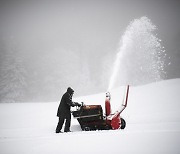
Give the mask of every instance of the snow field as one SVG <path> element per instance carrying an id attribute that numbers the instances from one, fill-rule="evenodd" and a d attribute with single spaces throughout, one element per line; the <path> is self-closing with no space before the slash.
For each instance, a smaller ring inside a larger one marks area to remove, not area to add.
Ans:
<path id="1" fill-rule="evenodd" d="M 180 79 L 173 79 L 136 87 L 130 87 L 128 106 L 122 113 L 122 117 L 126 120 L 127 126 L 124 130 L 96 131 L 86 132 L 82 132 L 77 120 L 72 117 L 72 123 L 71 127 L 72 133 L 55 134 L 55 130 L 58 120 L 56 114 L 59 102 L 39 103 L 12 103 L 6 104 L 4 103 L 0 104 L 0 153 L 5 154 L 50 154 L 48 153 L 57 154 L 61 153 L 64 154 L 76 153 L 81 154 L 87 153 L 88 154 L 92 154 L 100 153 L 107 154 L 114 153 L 112 154 L 127 153 L 157 154 L 164 153 L 172 154 L 180 153 L 179 142 L 180 144 L 180 116 L 179 109 L 180 105 L 179 103 L 180 97 L 179 93 L 180 89 Z M 74 101 L 83 101 L 87 104 L 100 104 L 104 108 L 105 93 L 100 94 L 75 98 Z M 124 87 L 111 90 L 112 98 L 112 111 L 117 110 L 121 103 L 124 93 Z"/>

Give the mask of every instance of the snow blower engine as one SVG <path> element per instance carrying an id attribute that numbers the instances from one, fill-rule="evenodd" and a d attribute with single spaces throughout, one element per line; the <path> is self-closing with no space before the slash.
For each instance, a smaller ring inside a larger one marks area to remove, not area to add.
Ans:
<path id="1" fill-rule="evenodd" d="M 109 92 L 106 93 L 105 106 L 105 115 L 103 115 L 102 105 L 84 105 L 84 103 L 79 107 L 76 108 L 76 111 L 73 111 L 72 113 L 75 119 L 76 117 L 83 131 L 100 130 L 105 130 L 114 129 L 112 130 L 119 129 L 123 129 L 126 127 L 126 123 L 124 119 L 120 117 L 120 115 L 127 105 L 129 89 L 129 84 L 126 89 L 125 96 L 122 103 L 121 107 L 114 113 L 111 113 L 111 106 L 110 102 L 111 96 Z"/>

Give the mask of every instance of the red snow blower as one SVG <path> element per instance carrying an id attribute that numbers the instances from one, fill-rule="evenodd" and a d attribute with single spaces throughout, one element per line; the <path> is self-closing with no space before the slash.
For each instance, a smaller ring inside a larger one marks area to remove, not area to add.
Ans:
<path id="1" fill-rule="evenodd" d="M 84 103 L 74 111 L 72 113 L 75 119 L 76 117 L 83 131 L 100 130 L 105 130 L 114 129 L 112 130 L 119 129 L 123 129 L 126 127 L 126 123 L 124 119 L 120 117 L 120 115 L 127 105 L 129 89 L 129 84 L 126 88 L 126 90 L 124 98 L 121 106 L 115 113 L 111 113 L 111 106 L 110 101 L 111 97 L 109 92 L 106 93 L 105 108 L 105 114 L 103 117 L 103 113 L 102 106 L 100 105 L 84 105 Z"/>

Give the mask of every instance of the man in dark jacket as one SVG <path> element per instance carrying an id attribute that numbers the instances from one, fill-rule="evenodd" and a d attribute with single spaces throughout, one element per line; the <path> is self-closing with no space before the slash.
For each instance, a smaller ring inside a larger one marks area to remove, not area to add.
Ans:
<path id="1" fill-rule="evenodd" d="M 73 89 L 69 87 L 67 90 L 67 91 L 62 97 L 58 108 L 57 115 L 59 117 L 59 121 L 56 129 L 56 133 L 60 133 L 65 120 L 66 119 L 65 125 L 64 132 L 70 132 L 71 118 L 71 113 L 70 109 L 72 105 L 73 108 L 75 105 L 74 101 L 73 103 L 72 101 L 72 97 L 74 93 L 74 90 Z"/>

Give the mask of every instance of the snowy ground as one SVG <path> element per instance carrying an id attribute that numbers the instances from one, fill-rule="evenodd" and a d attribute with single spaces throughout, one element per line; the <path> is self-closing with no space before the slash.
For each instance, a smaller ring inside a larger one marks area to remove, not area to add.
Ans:
<path id="1" fill-rule="evenodd" d="M 134 153 L 149 154 L 180 154 L 180 149 L 179 145 L 180 141 L 180 97 L 179 93 L 180 89 L 180 79 L 173 79 L 136 87 L 130 87 L 129 99 L 127 108 L 123 111 L 122 116 L 126 121 L 127 127 L 123 130 L 98 131 L 86 132 L 82 132 L 76 119 L 72 118 L 72 124 L 71 129 L 74 133 L 69 133 L 55 134 L 55 128 L 57 124 L 57 120 L 56 113 L 59 102 L 45 103 L 28 103 L 0 104 L 0 154 L 59 154 L 77 153 L 80 154 L 94 154 L 98 153 L 108 154 L 112 153 L 115 154 L 126 153 L 130 154 Z M 87 104 L 100 104 L 104 107 L 105 93 L 95 95 L 77 98 L 73 99 L 76 101 L 83 101 Z M 120 106 L 124 91 L 124 87 L 111 90 L 112 98 L 112 108 L 114 112 Z"/>

